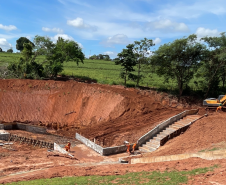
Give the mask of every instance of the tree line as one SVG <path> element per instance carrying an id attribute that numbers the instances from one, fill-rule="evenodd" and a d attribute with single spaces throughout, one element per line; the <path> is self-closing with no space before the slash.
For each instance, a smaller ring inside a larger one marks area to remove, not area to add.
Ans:
<path id="1" fill-rule="evenodd" d="M 187 37 L 180 38 L 168 43 L 161 45 L 155 52 L 150 49 L 155 45 L 153 40 L 145 38 L 128 45 L 120 52 L 114 60 L 115 64 L 121 66 L 121 70 L 120 77 L 124 79 L 124 84 L 127 85 L 127 81 L 131 80 L 135 81 L 137 86 L 139 86 L 140 81 L 143 77 L 140 70 L 149 68 L 154 73 L 163 78 L 165 83 L 169 83 L 170 79 L 176 82 L 179 96 L 183 95 L 184 90 L 189 88 L 189 84 L 192 79 L 195 79 L 194 84 L 205 93 L 205 97 L 219 93 L 225 90 L 226 74 L 226 36 L 224 32 L 218 37 L 211 37 L 207 36 L 202 38 L 197 38 L 197 35 L 193 34 Z M 17 78 L 28 78 L 32 79 L 49 78 L 55 78 L 57 74 L 63 71 L 63 62 L 74 61 L 78 64 L 83 62 L 85 58 L 82 50 L 76 42 L 62 39 L 60 36 L 55 44 L 49 37 L 44 37 L 36 35 L 32 43 L 29 39 L 24 37 L 18 38 L 16 48 L 21 51 L 22 55 L 18 60 L 13 62 L 8 66 L 8 70 L 14 73 Z M 98 54 L 100 55 L 93 55 L 90 59 L 107 60 L 111 58 L 107 55 Z M 45 56 L 44 57 L 43 61 L 37 61 L 37 56 L 41 55 Z M 137 71 L 135 74 L 135 67 L 137 67 Z"/>
<path id="2" fill-rule="evenodd" d="M 8 53 L 13 53 L 13 49 L 11 48 L 6 51 Z M 4 51 L 3 50 L 0 46 L 0 52 L 6 52 Z"/>
<path id="3" fill-rule="evenodd" d="M 21 51 L 22 56 L 18 60 L 13 62 L 8 66 L 8 70 L 14 74 L 18 78 L 38 79 L 45 78 L 56 78 L 57 74 L 63 71 L 63 62 L 73 61 L 79 64 L 80 61 L 82 64 L 85 57 L 81 49 L 77 43 L 73 41 L 65 40 L 62 38 L 60 36 L 55 44 L 49 37 L 38 36 L 37 34 L 32 42 L 25 37 L 20 37 L 17 41 L 16 48 Z M 43 61 L 37 61 L 37 57 L 43 55 L 44 57 Z"/>
<path id="4" fill-rule="evenodd" d="M 159 76 L 164 78 L 164 82 L 168 83 L 170 79 L 176 81 L 178 90 L 179 98 L 183 93 L 184 89 L 189 87 L 189 82 L 196 77 L 198 80 L 194 82 L 205 93 L 205 97 L 219 93 L 222 87 L 224 88 L 226 79 L 226 37 L 224 32 L 218 37 L 211 37 L 207 36 L 198 40 L 197 35 L 193 34 L 189 36 L 178 39 L 160 46 L 156 51 L 151 51 L 151 47 L 155 45 L 152 40 L 146 38 L 140 41 L 136 41 L 132 44 L 127 45 L 118 56 L 115 60 L 115 65 L 121 65 L 122 69 L 120 77 L 124 79 L 124 83 L 126 86 L 127 80 L 132 80 L 138 82 L 135 84 L 139 86 L 139 82 L 142 77 L 140 73 L 141 67 L 150 68 Z M 138 70 L 137 74 L 134 74 L 134 67 L 137 66 Z"/>

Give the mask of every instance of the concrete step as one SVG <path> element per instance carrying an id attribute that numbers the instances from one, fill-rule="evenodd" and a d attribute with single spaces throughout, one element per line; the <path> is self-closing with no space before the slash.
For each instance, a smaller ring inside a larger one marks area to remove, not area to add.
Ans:
<path id="1" fill-rule="evenodd" d="M 162 138 L 156 137 L 154 137 L 153 140 L 160 141 L 161 141 Z"/>
<path id="2" fill-rule="evenodd" d="M 166 136 L 169 135 L 167 132 L 160 132 L 159 134 Z"/>
<path id="3" fill-rule="evenodd" d="M 181 121 L 179 122 L 183 124 L 186 125 L 192 121 L 189 120 L 183 120 L 185 121 Z"/>
<path id="4" fill-rule="evenodd" d="M 175 126 L 180 128 L 183 127 L 185 126 L 178 123 L 177 124 L 175 123 L 171 126 Z"/>
<path id="5" fill-rule="evenodd" d="M 173 124 L 176 125 L 180 127 L 183 127 L 187 125 L 188 124 L 177 123 Z"/>
<path id="6" fill-rule="evenodd" d="M 149 152 L 150 152 L 150 151 L 142 147 L 139 147 L 139 150 L 142 152 L 147 152 L 145 153 Z"/>
<path id="7" fill-rule="evenodd" d="M 165 138 L 167 136 L 163 134 L 158 134 L 157 137 L 160 138 Z"/>
<path id="8" fill-rule="evenodd" d="M 158 144 L 150 142 L 147 142 L 146 145 L 156 147 L 154 148 L 158 148 L 160 144 L 160 141 Z"/>
<path id="9" fill-rule="evenodd" d="M 141 147 L 143 147 L 147 148 L 151 150 L 153 150 L 151 149 L 157 150 L 157 149 L 159 146 L 154 145 L 150 144 L 150 145 L 146 143 L 146 144 Z"/>
<path id="10" fill-rule="evenodd" d="M 147 142 L 149 142 L 155 144 L 159 144 L 159 141 L 151 139 Z"/>
<path id="11" fill-rule="evenodd" d="M 164 130 L 161 132 L 168 135 L 170 134 L 175 131 L 168 130 Z"/>
<path id="12" fill-rule="evenodd" d="M 143 149 L 149 152 L 155 151 L 156 149 L 148 147 L 146 145 L 139 148 L 142 149 Z"/>
<path id="13" fill-rule="evenodd" d="M 175 128 L 177 130 L 181 128 L 181 126 L 174 125 L 170 125 L 169 128 Z"/>
<path id="14" fill-rule="evenodd" d="M 171 133 L 177 130 L 178 129 L 172 128 L 168 128 L 170 127 L 166 128 L 166 130 L 171 131 L 173 131 Z"/>
<path id="15" fill-rule="evenodd" d="M 187 124 L 181 121 L 178 122 L 173 123 L 176 124 L 178 124 L 182 126 L 185 126 Z"/>

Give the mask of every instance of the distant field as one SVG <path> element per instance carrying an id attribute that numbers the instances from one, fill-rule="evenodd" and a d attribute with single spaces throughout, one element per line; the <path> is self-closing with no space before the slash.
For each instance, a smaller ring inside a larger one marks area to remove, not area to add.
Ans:
<path id="1" fill-rule="evenodd" d="M 115 65 L 115 63 L 111 61 L 95 60 L 84 60 L 84 64 L 80 63 L 79 63 L 78 67 L 75 62 L 70 62 L 64 63 L 64 70 L 62 74 L 87 79 L 93 79 L 97 80 L 98 83 L 107 84 L 123 84 L 124 80 L 120 78 L 120 74 L 121 68 L 119 65 Z M 141 86 L 146 86 L 151 87 L 173 89 L 176 87 L 176 83 L 172 81 L 166 84 L 164 84 L 164 82 L 163 78 L 158 77 L 156 74 L 149 72 L 152 71 L 145 66 L 142 70 L 141 75 L 143 75 L 144 76 L 140 83 Z M 0 53 L 0 66 L 8 66 L 12 61 L 16 61 L 20 56 L 20 54 L 12 53 Z M 44 56 L 40 56 L 36 59 L 41 62 L 46 58 Z M 133 86 L 137 83 L 132 81 L 131 81 L 127 81 L 129 86 Z M 137 68 L 135 68 L 136 71 L 133 73 L 137 73 Z M 193 82 L 191 82 L 191 87 L 193 84 Z"/>

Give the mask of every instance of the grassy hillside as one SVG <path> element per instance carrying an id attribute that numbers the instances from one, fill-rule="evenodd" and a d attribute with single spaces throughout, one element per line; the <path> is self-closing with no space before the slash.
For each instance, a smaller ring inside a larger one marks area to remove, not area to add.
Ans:
<path id="1" fill-rule="evenodd" d="M 99 83 L 106 84 L 123 84 L 124 80 L 120 78 L 121 66 L 117 65 L 115 65 L 115 63 L 111 61 L 95 60 L 84 60 L 84 64 L 80 63 L 79 63 L 78 67 L 75 62 L 70 62 L 64 63 L 64 71 L 60 74 L 65 75 L 67 75 L 85 79 L 91 79 L 95 80 Z M 175 81 L 171 81 L 168 83 L 164 83 L 164 79 L 151 72 L 152 71 L 146 67 L 148 66 L 144 66 L 142 69 L 141 75 L 143 75 L 143 79 L 140 81 L 140 85 L 143 86 L 153 87 L 157 88 L 166 89 L 173 89 L 177 88 L 176 85 Z M 20 56 L 22 54 L 18 53 L 7 53 L 3 52 L 1 53 L 0 54 L 0 67 L 3 66 L 8 66 L 12 61 L 16 61 Z M 38 59 L 36 60 L 42 62 L 45 58 L 44 56 L 40 56 L 36 58 Z M 130 81 L 128 81 L 128 86 L 135 86 L 136 82 Z M 195 88 L 194 81 L 195 80 L 192 80 L 189 85 L 190 87 Z M 137 74 L 137 68 L 135 68 L 135 70 L 134 74 Z"/>

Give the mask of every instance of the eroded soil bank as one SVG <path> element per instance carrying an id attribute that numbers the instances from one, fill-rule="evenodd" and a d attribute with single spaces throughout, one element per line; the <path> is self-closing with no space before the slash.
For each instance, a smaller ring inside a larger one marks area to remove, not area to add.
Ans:
<path id="1" fill-rule="evenodd" d="M 76 132 L 80 133 L 91 140 L 95 138 L 98 144 L 105 146 L 110 146 L 121 145 L 126 140 L 130 142 L 134 142 L 140 137 L 155 126 L 162 121 L 183 111 L 184 107 L 178 108 L 173 108 L 167 105 L 172 105 L 172 102 L 163 101 L 155 91 L 150 91 L 146 92 L 135 89 L 128 89 L 118 86 L 113 86 L 94 84 L 88 84 L 71 81 L 64 82 L 60 81 L 28 80 L 0 80 L 0 121 L 7 122 L 18 121 L 36 125 L 45 126 L 49 129 L 57 130 L 57 133 L 69 137 L 73 137 Z"/>

